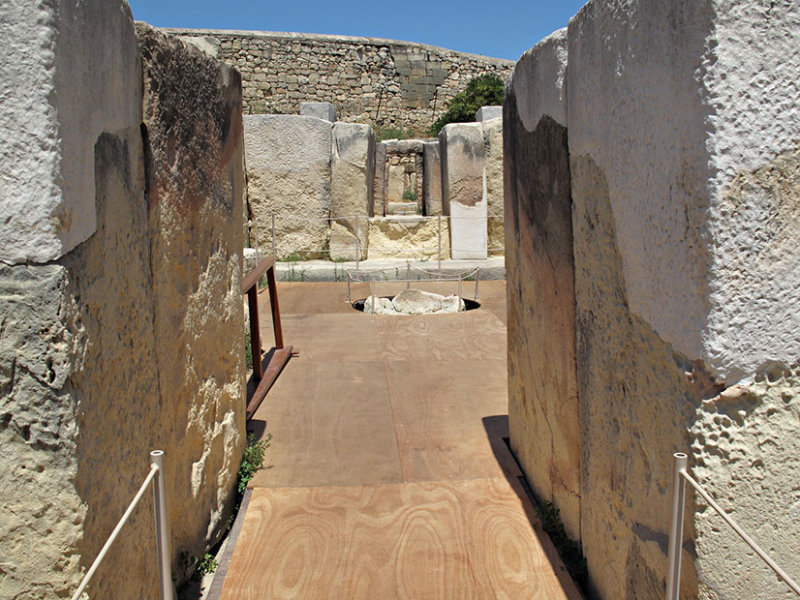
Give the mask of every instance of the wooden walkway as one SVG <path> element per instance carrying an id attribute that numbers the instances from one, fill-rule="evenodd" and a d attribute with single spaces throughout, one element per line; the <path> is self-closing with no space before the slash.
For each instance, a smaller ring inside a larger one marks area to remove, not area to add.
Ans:
<path id="1" fill-rule="evenodd" d="M 581 598 L 543 533 L 519 479 L 521 474 L 506 445 L 507 413 L 505 282 L 481 282 L 481 309 L 455 315 L 407 317 L 367 316 L 346 305 L 344 284 L 285 283 L 278 285 L 285 339 L 301 352 L 287 366 L 250 423 L 259 436 L 269 431 L 274 438 L 263 469 L 251 480 L 251 496 L 222 589 L 222 600 L 275 599 L 461 599 L 484 598 L 577 599 Z M 266 347 L 270 344 L 269 322 L 262 327 Z M 354 289 L 354 299 L 368 295 L 367 288 Z M 380 292 L 391 294 L 388 283 Z"/>

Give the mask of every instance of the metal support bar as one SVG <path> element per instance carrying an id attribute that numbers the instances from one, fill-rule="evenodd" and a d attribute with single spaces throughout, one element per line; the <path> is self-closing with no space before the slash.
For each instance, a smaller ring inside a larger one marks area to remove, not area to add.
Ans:
<path id="1" fill-rule="evenodd" d="M 477 268 L 475 272 L 475 291 L 474 300 L 477 302 L 479 299 L 479 286 L 480 268 Z"/>
<path id="2" fill-rule="evenodd" d="M 254 285 L 247 290 L 248 302 L 248 308 L 250 324 L 250 344 L 254 375 L 255 380 L 260 380 L 263 374 L 261 360 L 262 347 L 261 346 L 259 316 L 258 305 L 257 286 Z"/>
<path id="3" fill-rule="evenodd" d="M 168 540 L 168 522 L 167 518 L 163 469 L 163 451 L 157 450 L 150 453 L 151 467 L 149 472 L 133 499 L 125 511 L 79 585 L 71 600 L 79 600 L 107 553 L 143 496 L 148 487 L 155 478 L 154 491 L 154 504 L 157 550 L 159 569 L 159 578 L 162 600 L 174 600 L 171 576 L 169 545 Z"/>
<path id="4" fill-rule="evenodd" d="M 669 563 L 667 577 L 667 587 L 666 600 L 678 600 L 680 583 L 681 554 L 683 537 L 683 530 L 685 499 L 685 481 L 682 476 L 688 464 L 687 454 L 682 453 L 674 453 L 672 520 L 670 531 L 668 555 Z"/>
<path id="5" fill-rule="evenodd" d="M 346 271 L 347 283 L 347 301 L 348 303 L 352 303 L 351 294 L 351 275 L 349 271 L 349 270 Z"/>
<path id="6" fill-rule="evenodd" d="M 442 248 L 441 225 L 441 215 L 438 215 L 438 276 L 440 280 L 442 276 Z"/>
<path id="7" fill-rule="evenodd" d="M 457 312 L 461 311 L 462 295 L 462 277 L 463 276 L 459 275 L 458 282 L 458 299 Z"/>
<path id="8" fill-rule="evenodd" d="M 800 595 L 800 586 L 763 550 L 758 545 L 714 500 L 684 469 L 681 474 L 684 479 L 690 483 L 697 492 L 720 516 L 763 561 L 775 572 L 777 576 L 787 584 L 796 594 Z"/>
<path id="9" fill-rule="evenodd" d="M 173 600 L 173 586 L 171 577 L 168 518 L 167 514 L 164 469 L 164 450 L 154 450 L 150 454 L 152 468 L 158 470 L 153 489 L 158 564 L 159 568 L 159 577 L 161 596 L 163 600 Z"/>
<path id="10" fill-rule="evenodd" d="M 273 264 L 277 260 L 276 243 L 275 217 L 274 212 L 271 216 L 271 224 L 272 246 L 272 252 Z"/>

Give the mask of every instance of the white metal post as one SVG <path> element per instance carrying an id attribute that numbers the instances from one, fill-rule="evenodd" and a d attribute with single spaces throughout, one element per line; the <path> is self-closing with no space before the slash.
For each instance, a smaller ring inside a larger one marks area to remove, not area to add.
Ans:
<path id="1" fill-rule="evenodd" d="M 164 450 L 155 450 L 150 453 L 151 463 L 158 471 L 153 487 L 157 550 L 157 556 L 159 568 L 159 577 L 161 596 L 162 600 L 174 600 L 173 587 L 171 576 L 170 558 L 166 502 L 164 468 Z"/>
<path id="2" fill-rule="evenodd" d="M 480 269 L 478 268 L 475 273 L 475 293 L 474 300 L 477 301 L 479 300 L 479 283 Z"/>
<path id="3" fill-rule="evenodd" d="M 275 220 L 275 216 L 272 212 L 271 219 L 271 227 L 272 245 L 272 249 L 273 263 L 275 263 L 277 254 L 276 249 L 276 243 Z"/>
<path id="4" fill-rule="evenodd" d="M 438 276 L 440 280 L 442 276 L 442 249 L 441 226 L 441 215 L 438 215 Z"/>
<path id="5" fill-rule="evenodd" d="M 457 312 L 461 311 L 462 295 L 462 275 L 459 275 L 458 280 L 458 299 Z"/>
<path id="6" fill-rule="evenodd" d="M 680 588 L 681 553 L 682 547 L 686 481 L 683 476 L 688 464 L 687 454 L 683 453 L 674 453 L 672 520 L 670 531 L 668 555 L 669 563 L 667 577 L 667 585 L 666 600 L 678 600 Z"/>
<path id="7" fill-rule="evenodd" d="M 371 299 L 372 313 L 374 316 L 375 312 L 375 296 L 374 281 L 370 280 L 370 293 Z"/>
<path id="8" fill-rule="evenodd" d="M 348 303 L 352 303 L 351 296 L 351 275 L 349 271 L 349 270 L 346 271 L 347 279 L 347 301 Z"/>

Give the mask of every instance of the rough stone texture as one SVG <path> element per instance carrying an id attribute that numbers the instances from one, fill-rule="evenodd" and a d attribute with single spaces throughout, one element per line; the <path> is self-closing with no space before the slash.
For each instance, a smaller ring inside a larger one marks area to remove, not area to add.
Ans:
<path id="1" fill-rule="evenodd" d="M 411 288 L 400 292 L 393 299 L 369 296 L 364 300 L 364 312 L 370 314 L 401 315 L 446 314 L 456 313 L 464 309 L 464 302 L 460 300 L 457 295 L 446 296 Z"/>
<path id="2" fill-rule="evenodd" d="M 800 156 L 800 109 L 796 102 L 800 77 L 800 8 L 795 4 L 622 0 L 595 2 L 587 3 L 569 23 L 566 47 L 552 38 L 522 57 L 508 86 L 504 114 L 507 155 L 508 245 L 511 438 L 536 489 L 551 492 L 563 515 L 575 514 L 568 500 L 555 495 L 557 477 L 532 461 L 533 453 L 547 455 L 547 438 L 576 424 L 574 415 L 558 415 L 552 409 L 565 394 L 550 379 L 569 371 L 570 343 L 542 337 L 550 324 L 569 323 L 569 245 L 556 243 L 567 231 L 565 215 L 554 211 L 570 194 L 575 298 L 575 360 L 580 456 L 579 534 L 588 565 L 591 592 L 601 598 L 651 598 L 663 596 L 671 495 L 672 452 L 690 448 L 696 471 L 719 499 L 737 498 L 742 525 L 784 555 L 789 571 L 797 570 L 797 549 L 781 544 L 798 536 L 791 512 L 796 501 L 794 461 L 788 459 L 800 429 L 794 411 L 798 373 L 777 365 L 795 364 L 800 354 L 800 289 L 797 272 L 800 223 L 797 215 Z M 707 509 L 697 513 L 690 493 L 684 544 L 682 598 L 785 598 L 777 584 L 761 585 L 766 576 Z M 562 366 L 555 373 L 532 373 L 541 355 Z M 764 498 L 783 505 L 774 511 L 754 508 Z M 568 176 L 555 164 L 569 156 Z M 543 279 L 559 270 L 559 281 Z"/>
<path id="3" fill-rule="evenodd" d="M 247 166 L 248 193 L 251 209 L 258 224 L 260 249 L 266 254 L 272 255 L 271 220 L 274 213 L 276 233 L 276 254 L 279 259 L 296 254 L 303 258 L 327 258 L 331 197 L 332 123 L 312 117 L 292 115 L 246 115 L 244 119 Z"/>
<path id="4" fill-rule="evenodd" d="M 374 201 L 374 206 L 373 215 L 377 217 L 386 216 L 386 146 L 384 142 L 376 143 L 375 158 L 375 178 L 373 191 Z"/>
<path id="5" fill-rule="evenodd" d="M 329 102 L 300 102 L 299 114 L 303 116 L 309 116 L 318 118 L 332 122 L 336 122 L 336 114 L 334 106 Z"/>
<path id="6" fill-rule="evenodd" d="M 334 103 L 339 120 L 368 124 L 374 127 L 398 127 L 418 135 L 426 134 L 431 123 L 447 106 L 454 95 L 464 90 L 469 80 L 484 73 L 495 73 L 504 80 L 513 67 L 513 61 L 462 53 L 422 44 L 373 38 L 269 32 L 174 29 L 170 31 L 178 35 L 202 39 L 204 47 L 217 50 L 216 56 L 236 67 L 242 75 L 245 113 L 297 114 L 300 103 L 308 100 Z"/>
<path id="7" fill-rule="evenodd" d="M 450 258 L 449 252 L 450 244 L 447 219 L 442 219 L 440 228 L 438 219 L 409 216 L 396 216 L 394 217 L 378 217 L 370 219 L 368 259 L 383 258 L 413 258 L 417 259 L 426 258 L 436 259 L 439 255 L 439 229 L 441 229 L 441 259 Z"/>
<path id="8" fill-rule="evenodd" d="M 488 121 L 493 119 L 502 118 L 503 110 L 503 106 L 483 106 L 476 112 L 475 117 L 475 122 L 481 122 Z"/>
<path id="9" fill-rule="evenodd" d="M 84 130 L 92 145 L 92 212 L 97 216 L 94 235 L 56 261 L 41 265 L 3 265 L 0 271 L 0 442 L 3 446 L 0 475 L 4 509 L 0 515 L 0 536 L 5 552 L 0 561 L 0 597 L 19 600 L 64 598 L 71 594 L 147 473 L 150 449 L 166 449 L 173 567 L 181 550 L 198 556 L 217 539 L 226 518 L 242 448 L 244 375 L 243 318 L 240 292 L 242 231 L 241 212 L 242 174 L 225 165 L 239 164 L 241 145 L 238 78 L 225 76 L 218 62 L 197 56 L 151 32 L 143 32 L 142 51 L 148 97 L 144 129 L 140 113 L 112 134 Z M 152 505 L 146 499 L 132 516 L 87 590 L 92 597 L 130 600 L 158 596 L 152 563 L 154 545 Z M 75 47 L 84 47 L 95 33 L 88 15 L 76 16 L 62 31 L 78 32 Z M 81 78 L 57 84 L 64 97 L 86 93 Z M 105 2 L 111 23 L 127 5 Z M 35 194 L 41 182 L 14 181 L 14 185 Z M 140 108 L 143 94 L 138 86 L 128 92 Z M 135 35 L 131 19 L 121 39 Z M 88 3 L 86 10 L 95 17 L 96 4 Z M 135 47 L 129 61 L 138 61 Z"/>
<path id="10" fill-rule="evenodd" d="M 482 124 L 486 157 L 484 176 L 486 188 L 488 255 L 503 255 L 505 251 L 504 197 L 503 162 L 503 130 L 502 119 L 493 119 Z"/>
<path id="11" fill-rule="evenodd" d="M 789 366 L 776 363 L 762 369 L 754 379 L 732 387 L 702 404 L 692 429 L 693 443 L 694 474 L 712 493 L 715 498 L 756 540 L 793 578 L 800 569 L 800 549 L 796 525 L 800 496 L 796 488 L 797 474 L 800 470 L 800 441 L 797 424 L 800 419 L 800 365 Z M 698 499 L 698 512 L 696 517 L 698 569 L 701 574 L 700 598 L 745 598 L 780 599 L 790 597 L 792 593 L 754 553 L 746 551 L 742 541 L 702 499 Z M 775 482 L 788 482 L 781 487 Z"/>
<path id="12" fill-rule="evenodd" d="M 166 452 L 182 459 L 168 465 L 166 473 L 171 501 L 174 552 L 202 556 L 208 543 L 222 534 L 244 442 L 244 351 L 241 333 L 244 327 L 240 284 L 242 276 L 242 205 L 244 175 L 241 168 L 243 147 L 240 76 L 234 69 L 146 26 L 138 26 L 144 74 L 144 123 L 148 131 L 148 190 L 154 306 L 154 323 L 160 394 L 170 400 L 163 417 Z"/>
<path id="13" fill-rule="evenodd" d="M 563 106 L 557 111 L 546 110 L 533 129 L 527 129 L 530 113 L 540 110 L 540 103 L 523 106 L 521 96 L 529 94 L 529 82 L 540 83 L 563 103 L 563 79 L 559 80 L 560 87 L 553 86 L 551 81 L 535 77 L 543 69 L 562 71 L 566 69 L 566 28 L 549 37 L 521 57 L 507 85 L 504 142 L 507 211 L 507 237 L 512 240 L 507 255 L 509 421 L 511 444 L 536 494 L 558 506 L 566 530 L 572 539 L 580 539 L 580 460 L 579 417 L 575 363 L 575 306 L 572 219 L 567 131 Z"/>
<path id="14" fill-rule="evenodd" d="M 105 3 L 98 0 L 78 3 L 62 0 L 41 4 L 17 0 L 8 0 L 0 4 L 0 24 L 4 33 L 0 53 L 0 219 L 0 260 L 9 264 L 50 261 L 59 258 L 92 235 L 96 229 L 94 165 L 94 144 L 101 132 L 122 129 L 138 119 L 140 111 L 136 93 L 139 85 L 136 64 L 136 42 L 129 8 L 123 3 Z"/>
<path id="15" fill-rule="evenodd" d="M 441 169 L 440 152 L 438 140 L 436 141 L 427 141 L 423 143 L 423 213 L 427 216 L 435 216 L 443 214 L 442 203 L 442 192 Z"/>
<path id="16" fill-rule="evenodd" d="M 360 259 L 366 259 L 368 236 L 368 219 L 374 212 L 373 182 L 375 175 L 375 135 L 370 126 L 347 123 L 337 123 L 333 128 L 333 135 L 331 175 L 331 218 L 336 220 L 331 224 L 330 247 L 331 260 L 355 260 L 355 238 L 359 238 L 361 255 Z M 345 235 L 341 228 L 345 229 L 349 236 Z"/>
<path id="17" fill-rule="evenodd" d="M 451 227 L 451 256 L 455 259 L 485 259 L 487 255 L 487 232 L 486 153 L 482 123 L 456 123 L 446 125 L 439 134 L 442 171 L 443 203 L 445 213 L 450 215 Z"/>

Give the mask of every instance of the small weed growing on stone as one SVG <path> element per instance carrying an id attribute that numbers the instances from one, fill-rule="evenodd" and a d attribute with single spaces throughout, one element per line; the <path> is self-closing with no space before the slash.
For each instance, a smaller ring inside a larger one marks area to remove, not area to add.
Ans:
<path id="1" fill-rule="evenodd" d="M 548 501 L 538 506 L 543 528 L 550 538 L 563 561 L 568 572 L 575 582 L 582 590 L 586 590 L 587 578 L 587 565 L 581 549 L 580 545 L 568 537 L 560 517 L 560 511 L 553 503 Z"/>
<path id="2" fill-rule="evenodd" d="M 415 190 L 410 189 L 406 189 L 403 193 L 402 195 L 402 199 L 408 201 L 416 201 L 417 199 L 417 194 Z"/>
<path id="3" fill-rule="evenodd" d="M 210 553 L 206 553 L 198 563 L 196 574 L 200 577 L 207 574 L 214 573 L 218 566 L 218 562 L 214 556 Z"/>
<path id="4" fill-rule="evenodd" d="M 264 439 L 259 440 L 252 433 L 247 436 L 247 444 L 244 451 L 241 464 L 238 473 L 237 482 L 237 492 L 241 497 L 247 489 L 247 484 L 252 478 L 254 474 L 262 465 L 266 451 L 270 444 L 272 436 L 268 433 Z"/>

